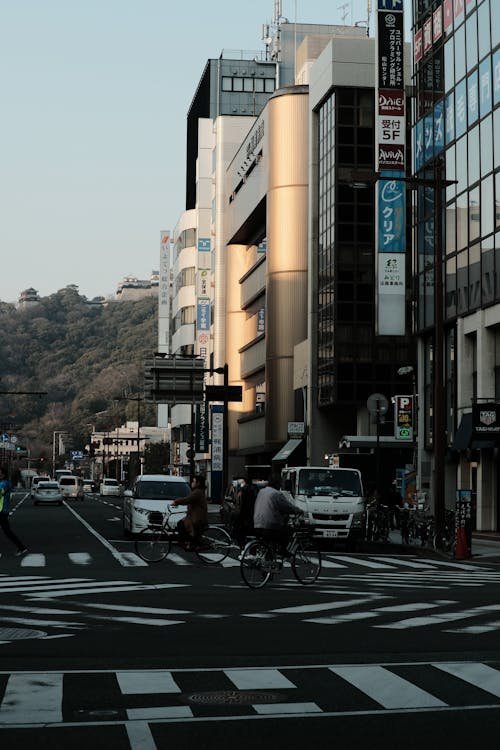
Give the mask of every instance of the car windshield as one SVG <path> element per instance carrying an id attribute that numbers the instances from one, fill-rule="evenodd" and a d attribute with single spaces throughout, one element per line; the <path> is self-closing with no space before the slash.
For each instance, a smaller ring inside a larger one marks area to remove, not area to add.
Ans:
<path id="1" fill-rule="evenodd" d="M 174 499 L 178 497 L 184 497 L 190 494 L 190 490 L 188 485 L 185 481 L 173 482 L 167 482 L 159 480 L 138 482 L 136 488 L 135 496 L 140 499 L 159 500 L 167 500 Z"/>
<path id="2" fill-rule="evenodd" d="M 340 469 L 310 470 L 305 469 L 300 472 L 299 485 L 299 493 L 302 494 L 340 495 L 338 494 L 357 496 L 362 494 L 359 475 L 355 472 Z"/>
<path id="3" fill-rule="evenodd" d="M 61 485 L 72 485 L 76 483 L 76 479 L 73 477 L 61 477 L 59 481 L 60 486 Z"/>

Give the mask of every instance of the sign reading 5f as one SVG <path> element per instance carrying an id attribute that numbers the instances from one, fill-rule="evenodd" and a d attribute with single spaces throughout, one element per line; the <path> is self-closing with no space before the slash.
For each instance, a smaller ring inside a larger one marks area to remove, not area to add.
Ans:
<path id="1" fill-rule="evenodd" d="M 385 11 L 404 11 L 403 4 L 403 0 L 378 0 L 378 10 Z"/>
<path id="2" fill-rule="evenodd" d="M 413 422 L 414 418 L 413 401 L 413 396 L 406 395 L 394 396 L 395 414 L 394 424 L 395 426 L 395 438 L 399 440 L 405 440 L 412 441 L 413 439 L 414 426 Z"/>

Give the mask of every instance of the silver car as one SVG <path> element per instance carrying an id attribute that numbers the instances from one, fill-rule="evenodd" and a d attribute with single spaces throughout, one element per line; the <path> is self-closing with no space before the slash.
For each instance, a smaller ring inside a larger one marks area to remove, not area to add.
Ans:
<path id="1" fill-rule="evenodd" d="M 43 504 L 54 503 L 59 505 L 63 505 L 63 496 L 59 487 L 59 484 L 55 481 L 39 481 L 33 494 L 33 501 L 34 505 Z"/>

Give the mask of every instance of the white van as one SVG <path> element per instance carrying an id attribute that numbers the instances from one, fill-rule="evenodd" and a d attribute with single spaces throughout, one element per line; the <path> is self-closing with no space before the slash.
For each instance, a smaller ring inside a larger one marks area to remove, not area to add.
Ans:
<path id="1" fill-rule="evenodd" d="M 328 538 L 352 542 L 363 537 L 365 524 L 365 501 L 360 470 L 349 468 L 315 467 L 309 466 L 283 468 L 281 475 L 281 486 L 286 496 L 304 512 L 306 520 L 314 529 L 314 536 L 318 538 Z"/>
<path id="2" fill-rule="evenodd" d="M 123 493 L 123 489 L 120 483 L 116 479 L 108 478 L 102 478 L 100 485 L 100 496 L 109 496 L 120 497 Z"/>
<path id="3" fill-rule="evenodd" d="M 83 500 L 84 498 L 83 481 L 81 477 L 64 475 L 60 477 L 58 482 L 61 493 L 65 499 L 72 498 L 79 500 Z"/>
<path id="4" fill-rule="evenodd" d="M 183 477 L 162 474 L 156 475 L 151 474 L 138 476 L 135 483 L 133 491 L 125 491 L 123 506 L 123 531 L 125 536 L 139 533 L 149 525 L 149 512 L 158 511 L 164 515 L 174 499 L 178 497 L 187 497 L 190 493 L 190 488 L 187 480 Z M 180 508 L 175 510 L 175 515 L 172 519 L 172 526 L 184 517 L 186 513 L 185 509 Z"/>

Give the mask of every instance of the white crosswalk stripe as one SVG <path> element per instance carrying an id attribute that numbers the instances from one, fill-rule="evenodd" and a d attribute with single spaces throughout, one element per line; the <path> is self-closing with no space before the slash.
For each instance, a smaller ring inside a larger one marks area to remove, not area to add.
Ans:
<path id="1" fill-rule="evenodd" d="M 404 662 L 361 664 L 328 664 L 227 668 L 112 670 L 85 670 L 42 672 L 0 672 L 5 688 L 0 704 L 0 725 L 3 729 L 50 726 L 81 727 L 100 724 L 96 717 L 105 694 L 109 715 L 102 719 L 102 724 L 125 726 L 129 735 L 139 739 L 151 737 L 149 724 L 172 721 L 219 720 L 223 718 L 219 705 L 201 704 L 201 709 L 192 698 L 193 689 L 185 686 L 196 684 L 203 673 L 204 692 L 225 690 L 255 692 L 255 702 L 243 705 L 239 715 L 237 703 L 231 702 L 230 716 L 233 721 L 253 717 L 341 716 L 428 711 L 498 710 L 500 706 L 500 663 L 465 662 Z M 80 715 L 75 721 L 75 707 L 81 705 L 81 690 L 87 694 L 88 716 Z M 278 702 L 259 702 L 259 691 L 280 691 Z M 422 672 L 426 674 L 425 690 L 420 683 Z M 456 680 L 461 680 L 463 688 L 457 692 Z"/>

